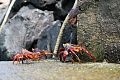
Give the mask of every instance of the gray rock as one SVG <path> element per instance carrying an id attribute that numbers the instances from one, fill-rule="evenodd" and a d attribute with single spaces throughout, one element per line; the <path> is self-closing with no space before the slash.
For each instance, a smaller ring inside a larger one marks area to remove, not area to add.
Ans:
<path id="1" fill-rule="evenodd" d="M 53 12 L 51 11 L 42 11 L 38 9 L 35 9 L 33 6 L 29 5 L 28 7 L 26 6 L 20 9 L 20 10 L 7 24 L 6 22 L 5 29 L 5 47 L 7 48 L 8 52 L 13 53 L 20 52 L 21 50 L 21 48 L 25 48 L 30 49 L 32 47 L 37 47 L 41 48 L 42 46 L 43 45 L 36 46 L 31 46 L 34 41 L 37 40 L 38 40 L 38 43 L 36 45 L 40 44 L 40 38 L 43 34 L 43 37 L 47 32 L 45 31 L 49 28 L 50 28 L 54 27 L 54 26 L 52 26 L 54 21 Z M 57 30 L 53 30 L 54 33 L 59 31 Z M 52 36 L 57 36 L 57 34 L 52 34 Z M 42 42 L 42 44 L 44 43 L 46 45 L 48 44 L 45 42 Z M 45 40 L 48 38 L 44 39 L 44 41 L 47 41 Z M 58 25 L 60 23 L 59 21 Z M 56 27 L 57 27 L 56 25 L 55 28 Z"/>
<path id="2" fill-rule="evenodd" d="M 23 1 L 24 3 L 24 0 L 22 1 L 17 1 L 13 7 L 12 11 L 14 8 L 18 8 L 22 7 L 14 16 L 13 14 L 14 14 L 13 10 L 10 14 L 11 15 L 13 15 L 13 17 L 11 16 L 9 16 L 13 18 L 8 19 L 8 21 L 5 26 L 4 26 L 0 35 L 0 56 L 1 54 L 0 60 L 4 60 L 7 59 L 6 57 L 21 51 L 22 48 L 27 48 L 25 49 L 31 50 L 32 48 L 36 48 L 36 47 L 42 50 L 48 50 L 53 51 L 56 42 L 57 36 L 59 32 L 61 24 L 61 21 L 57 20 L 58 21 L 54 21 L 55 14 L 54 16 L 53 15 L 54 7 L 53 9 L 52 7 L 53 11 L 49 11 L 45 10 L 44 11 L 37 9 L 31 5 L 21 7 L 20 5 L 17 6 L 17 3 L 22 4 Z M 70 42 L 70 39 L 71 31 L 75 32 L 68 26 L 64 29 L 69 31 L 65 31 L 63 36 L 63 40 L 62 40 L 60 45 L 62 45 L 62 43 Z M 68 13 L 68 11 L 72 6 L 73 0 L 71 4 L 70 0 L 68 4 L 67 2 L 61 2 L 62 5 L 64 4 L 64 6 L 62 6 L 60 7 L 66 10 Z M 63 12 L 59 12 L 55 15 L 58 15 Z M 70 5 L 68 7 L 66 6 L 65 8 L 65 5 L 66 4 Z M 73 37 L 76 36 L 73 32 Z M 65 37 L 66 34 L 69 37 Z M 74 38 L 73 43 L 75 40 Z M 15 7 L 16 5 L 17 7 Z M 3 55 L 4 54 L 4 57 Z"/>
<path id="3" fill-rule="evenodd" d="M 0 25 L 1 23 L 7 9 L 10 2 L 10 0 L 1 0 L 0 3 L 1 3 L 0 6 Z"/>
<path id="4" fill-rule="evenodd" d="M 54 21 L 51 26 L 49 26 L 43 31 L 39 37 L 37 44 L 37 47 L 42 50 L 48 50 L 53 51 L 54 49 L 57 38 L 61 25 L 60 21 L 58 20 L 59 21 Z"/>
<path id="5" fill-rule="evenodd" d="M 60 19 L 64 20 L 65 17 L 72 7 L 74 3 L 74 0 L 66 0 L 68 1 L 64 0 L 17 0 L 14 5 L 10 14 L 10 17 L 14 16 L 17 12 L 22 6 L 30 4 L 37 8 L 42 9 L 40 10 L 45 10 L 54 11 L 54 16 L 55 20 Z"/>

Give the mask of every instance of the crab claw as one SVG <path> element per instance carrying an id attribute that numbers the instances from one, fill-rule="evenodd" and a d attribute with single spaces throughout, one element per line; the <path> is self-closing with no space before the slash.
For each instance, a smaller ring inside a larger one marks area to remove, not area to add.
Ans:
<path id="1" fill-rule="evenodd" d="M 64 51 L 63 57 L 66 57 L 68 55 L 68 51 Z"/>
<path id="2" fill-rule="evenodd" d="M 69 53 L 67 52 L 69 51 L 64 51 L 63 55 L 63 59 L 65 63 L 66 62 L 66 58 Z"/>

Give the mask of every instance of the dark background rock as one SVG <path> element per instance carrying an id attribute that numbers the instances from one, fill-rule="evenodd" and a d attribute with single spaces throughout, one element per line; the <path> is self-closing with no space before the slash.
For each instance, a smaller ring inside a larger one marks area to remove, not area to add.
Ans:
<path id="1" fill-rule="evenodd" d="M 59 20 L 55 21 L 51 24 L 53 25 L 47 26 L 49 27 L 45 29 L 41 34 L 38 39 L 36 47 L 37 47 L 42 50 L 46 50 L 53 51 L 54 49 L 54 48 L 58 34 L 61 26 L 61 24 Z"/>
<path id="2" fill-rule="evenodd" d="M 61 43 L 64 44 L 66 43 L 77 44 L 77 27 L 73 25 L 66 25 L 65 29 L 64 29 Z M 62 45 L 61 44 L 61 46 L 62 46 Z"/>
<path id="3" fill-rule="evenodd" d="M 32 43 L 36 40 L 38 40 L 41 35 L 42 32 L 48 28 L 52 27 L 52 23 L 54 22 L 53 12 L 51 11 L 42 11 L 38 9 L 35 9 L 33 6 L 29 5 L 30 6 L 26 6 L 20 9 L 20 10 L 5 26 L 6 28 L 5 33 L 6 37 L 5 35 L 5 45 L 9 52 L 15 52 L 13 53 L 20 52 L 21 49 L 23 48 L 27 48 L 29 50 L 31 47 Z"/>
<path id="4" fill-rule="evenodd" d="M 69 11 L 72 7 L 74 3 L 74 0 L 66 0 L 68 1 L 64 0 L 17 0 L 14 5 L 11 12 L 10 17 L 9 15 L 10 18 L 16 14 L 22 6 L 31 4 L 32 5 L 37 8 L 43 10 L 53 11 L 55 20 L 60 19 L 64 20 L 65 17 Z"/>

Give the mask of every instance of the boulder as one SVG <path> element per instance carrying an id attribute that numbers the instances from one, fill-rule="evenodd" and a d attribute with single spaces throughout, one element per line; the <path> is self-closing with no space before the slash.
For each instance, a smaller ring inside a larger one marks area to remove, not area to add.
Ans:
<path id="1" fill-rule="evenodd" d="M 22 6 L 31 4 L 32 5 L 37 8 L 43 10 L 53 11 L 54 12 L 54 16 L 55 20 L 60 19 L 60 20 L 64 20 L 65 17 L 72 7 L 74 3 L 74 0 L 66 0 L 68 1 L 64 0 L 16 0 L 16 1 L 13 7 L 11 12 L 10 17 L 14 16 L 19 10 Z"/>
<path id="2" fill-rule="evenodd" d="M 0 60 L 8 60 L 8 57 L 12 54 L 16 54 L 17 52 L 21 52 L 21 48 L 25 48 L 31 51 L 32 48 L 36 48 L 36 47 L 42 50 L 46 50 L 53 51 L 59 31 L 61 26 L 61 21 L 59 20 L 64 20 L 65 17 L 71 8 L 74 2 L 74 0 L 71 1 L 71 0 L 66 1 L 62 0 L 34 0 L 36 1 L 30 0 L 17 0 L 12 8 L 12 9 L 7 22 L 3 28 L 0 34 Z M 73 32 L 76 32 L 76 27 L 72 28 L 74 26 L 67 25 L 64 32 L 63 39 L 61 42 L 60 46 L 61 48 L 62 44 L 67 42 L 76 43 L 76 34 Z M 72 38 L 71 35 L 71 31 L 72 33 Z M 67 37 L 65 36 L 66 34 L 67 36 Z M 69 31 L 66 31 L 67 30 Z"/>
<path id="3" fill-rule="evenodd" d="M 8 52 L 11 53 L 15 53 L 20 52 L 22 48 L 26 48 L 26 49 L 30 50 L 31 48 L 38 47 L 41 49 L 43 49 L 40 47 L 43 47 L 43 42 L 46 46 L 48 44 L 44 41 L 47 41 L 47 38 L 45 38 L 45 34 L 48 34 L 49 30 L 47 30 L 52 28 L 55 27 L 57 28 L 54 30 L 52 30 L 54 34 L 51 35 L 56 37 L 58 33 L 58 31 L 60 27 L 60 21 L 54 22 L 53 12 L 51 11 L 44 11 L 37 9 L 36 10 L 33 6 L 29 5 L 30 6 L 25 6 L 21 8 L 19 12 L 11 19 L 6 24 L 4 28 L 5 30 L 5 42 L 4 44 L 7 49 Z M 43 40 L 42 42 L 41 40 L 41 36 Z M 37 45 L 41 43 L 42 43 L 42 45 Z M 35 41 L 36 43 L 36 44 L 34 43 Z M 51 46 L 54 47 L 54 45 Z M 44 49 L 46 49 L 45 47 Z M 55 38 L 54 39 L 55 41 Z M 35 44 L 32 44 L 33 43 Z"/>
<path id="4" fill-rule="evenodd" d="M 78 25 L 79 23 L 78 32 L 78 43 L 84 43 L 84 44 L 89 51 L 95 56 L 96 56 L 98 62 L 99 61 L 104 61 L 102 60 L 106 59 L 110 62 L 114 62 L 116 63 L 120 61 L 120 54 L 118 50 L 119 50 L 120 36 L 120 19 L 119 15 L 120 9 L 119 4 L 120 6 L 120 1 L 116 0 L 85 0 L 83 1 L 79 1 L 80 5 L 82 11 L 81 12 L 78 16 L 78 21 L 79 19 Z M 114 48 L 114 45 L 118 45 L 116 46 Z M 118 56 L 116 57 L 111 57 L 113 56 Z"/>

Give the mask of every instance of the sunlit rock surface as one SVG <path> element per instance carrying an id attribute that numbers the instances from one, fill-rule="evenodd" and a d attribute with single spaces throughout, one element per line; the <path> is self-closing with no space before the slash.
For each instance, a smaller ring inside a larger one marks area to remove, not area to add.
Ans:
<path id="1" fill-rule="evenodd" d="M 34 62 L 31 64 L 14 64 L 13 66 L 12 62 L 6 61 L 7 62 L 1 61 L 0 64 L 0 80 L 31 80 L 120 80 L 120 66 L 119 64 L 97 63 L 91 63 L 79 64 L 63 63 L 56 61 L 50 61 L 45 60 L 45 61 Z"/>

